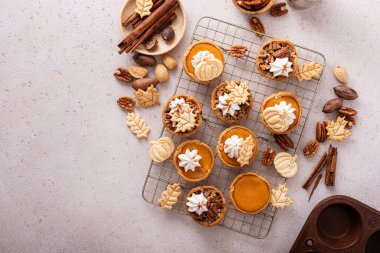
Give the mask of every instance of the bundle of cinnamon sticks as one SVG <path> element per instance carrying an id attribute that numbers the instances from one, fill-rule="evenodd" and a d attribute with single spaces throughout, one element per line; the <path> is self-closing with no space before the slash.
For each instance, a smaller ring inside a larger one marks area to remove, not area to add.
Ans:
<path id="1" fill-rule="evenodd" d="M 119 54 L 122 54 L 124 52 L 134 52 L 136 48 L 148 40 L 153 36 L 159 33 L 166 27 L 170 25 L 177 17 L 175 13 L 176 9 L 180 6 L 177 0 L 153 0 L 153 5 L 151 11 L 152 12 L 149 16 L 142 18 L 136 13 L 134 13 L 126 19 L 123 23 L 124 26 L 132 25 L 135 28 L 118 44 L 119 50 Z"/>

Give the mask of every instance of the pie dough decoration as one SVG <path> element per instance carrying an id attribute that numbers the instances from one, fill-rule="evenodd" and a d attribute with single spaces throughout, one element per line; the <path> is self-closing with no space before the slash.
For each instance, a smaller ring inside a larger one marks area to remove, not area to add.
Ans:
<path id="1" fill-rule="evenodd" d="M 240 150 L 239 151 L 237 159 L 237 163 L 238 161 L 242 167 L 243 166 L 249 164 L 250 161 L 253 154 L 253 150 L 255 146 L 252 136 L 248 136 L 243 142 Z"/>
<path id="2" fill-rule="evenodd" d="M 194 172 L 197 167 L 201 167 L 200 163 L 199 162 L 202 158 L 202 156 L 198 155 L 198 150 L 196 149 L 191 150 L 191 151 L 188 149 L 186 149 L 185 154 L 182 154 L 178 155 L 179 160 L 180 158 L 179 166 L 184 168 L 185 172 L 189 171 L 190 170 Z"/>
<path id="3" fill-rule="evenodd" d="M 289 123 L 289 125 L 293 124 L 293 123 L 296 118 L 295 112 L 296 110 L 297 109 L 293 108 L 291 103 L 287 104 L 286 103 L 285 101 L 281 101 L 280 104 L 276 104 L 274 107 L 281 110 L 284 115 L 286 116 Z"/>
<path id="4" fill-rule="evenodd" d="M 239 105 L 234 103 L 233 99 L 230 99 L 230 95 L 226 93 L 223 94 L 225 95 L 219 96 L 218 101 L 217 108 L 222 110 L 222 113 L 224 117 L 227 113 L 231 115 L 232 116 L 234 116 L 235 112 L 241 109 Z"/>
<path id="5" fill-rule="evenodd" d="M 204 196 L 203 193 L 197 194 L 194 193 L 191 195 L 192 196 L 187 198 L 188 202 L 186 204 L 188 207 L 188 211 L 191 212 L 195 212 L 199 215 L 200 215 L 204 212 L 206 212 L 208 211 L 207 204 L 207 200 Z"/>
<path id="6" fill-rule="evenodd" d="M 129 112 L 127 116 L 127 125 L 130 129 L 136 136 L 138 139 L 141 138 L 147 138 L 148 135 L 151 129 L 148 127 L 145 121 L 138 112 Z"/>
<path id="7" fill-rule="evenodd" d="M 277 154 L 274 160 L 274 165 L 278 173 L 285 178 L 289 178 L 294 176 L 297 172 L 298 168 L 296 161 L 297 157 L 297 155 L 293 155 L 295 156 L 293 157 L 289 154 L 285 152 L 282 152 Z"/>
<path id="8" fill-rule="evenodd" d="M 196 125 L 196 117 L 197 115 L 191 110 L 190 106 L 187 106 L 184 110 L 183 112 L 176 113 L 172 115 L 171 120 L 173 122 L 176 129 L 175 132 L 185 132 L 189 130 L 192 130 Z"/>
<path id="9" fill-rule="evenodd" d="M 230 159 L 237 158 L 239 157 L 239 152 L 243 144 L 244 140 L 243 138 L 239 138 L 237 135 L 233 135 L 225 141 L 224 147 L 224 151 L 227 155 Z"/>
<path id="10" fill-rule="evenodd" d="M 246 83 L 240 83 L 240 85 L 238 84 L 234 81 L 228 81 L 228 83 L 226 87 L 230 92 L 229 95 L 230 95 L 233 102 L 239 105 L 245 104 L 249 104 L 248 99 L 249 101 L 249 95 L 250 93 L 248 89 L 248 84 Z"/>
<path id="11" fill-rule="evenodd" d="M 223 63 L 218 59 L 211 53 L 208 51 L 200 51 L 193 57 L 192 64 L 195 70 L 194 69 L 194 74 L 197 79 L 201 81 L 209 81 L 217 77 L 222 73 L 223 69 Z"/>
<path id="12" fill-rule="evenodd" d="M 349 130 L 345 128 L 348 122 L 348 121 L 345 120 L 345 117 L 338 117 L 336 121 L 336 122 L 332 120 L 331 121 L 329 120 L 326 127 L 327 133 L 331 142 L 334 140 L 339 141 L 343 141 L 343 140 L 348 138 L 351 134 L 350 130 Z"/>
<path id="13" fill-rule="evenodd" d="M 139 99 L 138 100 L 137 107 L 149 107 L 154 105 L 159 104 L 159 93 L 156 88 L 152 85 L 149 87 L 148 87 L 146 91 L 139 89 L 135 92 L 135 98 Z"/>
<path id="14" fill-rule="evenodd" d="M 270 69 L 269 71 L 274 74 L 272 75 L 275 77 L 280 76 L 280 75 L 288 77 L 290 72 L 294 71 L 293 70 L 291 67 L 293 63 L 289 61 L 288 57 L 285 58 L 276 58 L 276 60 L 275 61 L 270 63 Z"/>
<path id="15" fill-rule="evenodd" d="M 178 184 L 180 183 L 175 183 L 173 184 L 169 184 L 164 192 L 162 192 L 161 197 L 158 201 L 158 202 L 162 208 L 168 209 L 172 209 L 172 206 L 178 202 L 178 197 L 182 194 L 180 185 Z"/>
<path id="16" fill-rule="evenodd" d="M 152 13 L 150 11 L 153 6 L 153 4 L 152 0 L 136 0 L 136 4 L 137 6 L 135 10 L 135 13 L 139 14 L 141 18 L 146 17 L 144 16 L 148 16 Z"/>
<path id="17" fill-rule="evenodd" d="M 286 206 L 291 205 L 293 202 L 290 198 L 286 196 L 288 189 L 285 184 L 279 184 L 278 188 L 276 189 L 272 189 L 271 199 L 272 209 L 273 211 L 275 208 L 279 208 L 283 209 Z"/>
<path id="18" fill-rule="evenodd" d="M 151 145 L 150 150 L 150 156 L 153 161 L 158 162 L 162 162 L 168 159 L 171 155 L 174 150 L 175 146 L 173 140 L 168 137 L 163 137 L 155 141 L 151 141 L 150 144 Z"/>
<path id="19" fill-rule="evenodd" d="M 172 114 L 178 111 L 179 112 L 185 111 L 184 110 L 185 108 L 189 106 L 185 101 L 185 99 L 183 98 L 175 98 L 174 100 L 170 102 L 169 108 L 171 109 L 169 113 Z"/>
<path id="20" fill-rule="evenodd" d="M 263 112 L 262 114 L 263 118 L 270 128 L 279 133 L 284 132 L 289 129 L 290 123 L 287 114 L 286 116 L 282 110 L 282 109 L 274 107 L 267 107 Z"/>

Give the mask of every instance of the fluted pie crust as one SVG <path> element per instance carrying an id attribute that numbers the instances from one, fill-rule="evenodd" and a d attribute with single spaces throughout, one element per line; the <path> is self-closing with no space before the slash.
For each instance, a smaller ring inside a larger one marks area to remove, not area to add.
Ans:
<path id="1" fill-rule="evenodd" d="M 300 100 L 293 93 L 287 92 L 278 92 L 280 93 L 270 95 L 270 96 L 265 99 L 264 100 L 261 106 L 260 111 L 261 115 L 260 116 L 260 120 L 269 131 L 274 134 L 286 134 L 290 132 L 297 127 L 301 120 L 302 116 L 302 105 Z M 297 109 L 294 113 L 296 117 L 296 118 L 286 131 L 282 132 L 278 132 L 272 129 L 265 121 L 263 115 L 262 115 L 264 110 L 269 107 L 272 107 L 277 104 L 280 104 L 281 101 L 285 101 L 287 104 L 291 103 L 293 108 Z"/>
<path id="2" fill-rule="evenodd" d="M 206 144 L 198 140 L 190 140 L 182 143 L 178 146 L 174 154 L 173 159 L 173 164 L 177 170 L 180 176 L 187 181 L 192 182 L 199 182 L 206 179 L 210 174 L 214 165 L 215 158 L 212 149 Z M 181 154 L 185 153 L 186 149 L 192 150 L 197 149 L 199 154 L 202 158 L 199 162 L 201 166 L 196 168 L 194 172 L 190 170 L 186 172 L 183 167 L 179 166 L 180 159 L 177 157 Z"/>
<path id="3" fill-rule="evenodd" d="M 207 84 L 211 83 L 219 78 L 220 76 L 208 81 L 202 81 L 197 79 L 194 73 L 195 70 L 191 62 L 193 58 L 194 54 L 195 55 L 200 51 L 208 51 L 212 53 L 215 57 L 215 58 L 220 60 L 222 62 L 223 68 L 221 75 L 222 75 L 224 69 L 225 63 L 225 59 L 223 53 L 223 52 L 219 47 L 219 46 L 214 43 L 210 41 L 200 41 L 193 43 L 187 50 L 184 54 L 183 59 L 183 67 L 188 76 L 194 81 L 198 83 L 207 85 Z"/>
<path id="4" fill-rule="evenodd" d="M 267 4 L 265 0 L 264 0 L 258 5 L 264 4 L 264 7 L 260 8 L 257 9 L 259 10 L 248 10 L 241 7 L 236 2 L 240 0 L 232 0 L 232 1 L 237 8 L 244 13 L 252 15 L 259 14 L 265 12 L 271 8 L 274 2 L 274 0 L 267 0 Z"/>
<path id="5" fill-rule="evenodd" d="M 245 138 L 244 139 L 250 136 L 252 136 L 253 140 L 255 147 L 254 145 L 253 153 L 250 159 L 248 164 L 243 166 L 246 166 L 247 166 L 251 164 L 257 155 L 258 151 L 258 142 L 255 135 L 247 128 L 243 126 L 237 125 L 228 128 L 223 131 L 220 135 L 218 139 L 217 150 L 217 154 L 222 163 L 234 169 L 242 168 L 242 167 L 236 158 L 230 159 L 224 151 L 224 144 L 227 139 L 234 135 L 238 135 L 240 139 L 241 138 Z"/>
<path id="6" fill-rule="evenodd" d="M 247 172 L 239 175 L 235 178 L 231 184 L 229 192 L 231 202 L 235 209 L 243 213 L 248 214 L 255 214 L 259 213 L 265 209 L 270 202 L 271 198 L 271 188 L 269 182 L 264 178 L 255 173 L 251 172 Z"/>

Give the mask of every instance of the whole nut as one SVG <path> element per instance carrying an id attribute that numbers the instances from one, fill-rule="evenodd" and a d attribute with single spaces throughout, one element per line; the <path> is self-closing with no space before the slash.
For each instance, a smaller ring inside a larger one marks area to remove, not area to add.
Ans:
<path id="1" fill-rule="evenodd" d="M 325 142 L 327 140 L 327 136 L 326 123 L 325 121 L 320 121 L 322 122 L 317 122 L 316 127 L 316 140 L 321 143 Z"/>
<path id="2" fill-rule="evenodd" d="M 129 73 L 135 78 L 143 78 L 148 72 L 148 70 L 146 68 L 137 66 L 129 66 L 128 69 Z"/>
<path id="3" fill-rule="evenodd" d="M 155 66 L 156 64 L 156 59 L 152 56 L 145 55 L 138 53 L 133 56 L 133 60 L 138 64 L 142 66 Z"/>
<path id="4" fill-rule="evenodd" d="M 161 83 L 166 82 L 169 78 L 169 74 L 167 68 L 162 64 L 158 64 L 155 69 L 155 76 L 158 81 L 159 82 Z"/>
<path id="5" fill-rule="evenodd" d="M 343 67 L 340 66 L 336 66 L 333 70 L 334 75 L 339 82 L 344 83 L 344 84 L 348 82 L 348 75 L 346 71 Z"/>
<path id="6" fill-rule="evenodd" d="M 324 106 L 322 110 L 322 112 L 326 113 L 330 113 L 335 111 L 339 109 L 343 106 L 343 100 L 339 98 L 335 98 L 327 102 Z"/>
<path id="7" fill-rule="evenodd" d="M 263 152 L 262 159 L 262 164 L 265 166 L 269 166 L 273 165 L 274 160 L 276 153 L 277 152 L 273 149 L 269 147 Z"/>
<path id="8" fill-rule="evenodd" d="M 145 40 L 144 46 L 147 50 L 151 50 L 156 47 L 157 43 L 157 39 L 155 38 L 149 38 L 146 42 Z"/>
<path id="9" fill-rule="evenodd" d="M 356 100 L 354 99 L 358 98 L 358 93 L 352 88 L 345 85 L 342 85 L 334 87 L 334 91 L 337 96 L 346 100 Z"/>
<path id="10" fill-rule="evenodd" d="M 357 111 L 353 108 L 350 108 L 344 107 L 343 106 L 338 110 L 339 114 L 340 114 L 344 116 L 353 116 L 357 115 Z"/>
<path id="11" fill-rule="evenodd" d="M 178 63 L 176 59 L 172 56 L 168 54 L 164 54 L 162 57 L 162 60 L 165 66 L 170 70 L 171 70 L 177 67 Z"/>
<path id="12" fill-rule="evenodd" d="M 169 27 L 164 28 L 161 32 L 161 36 L 165 41 L 169 41 L 173 40 L 175 36 L 175 32 L 174 32 L 173 28 Z"/>
<path id="13" fill-rule="evenodd" d="M 157 80 L 153 78 L 147 77 L 148 78 L 144 78 L 138 79 L 133 81 L 132 86 L 133 89 L 138 90 L 138 89 L 145 90 L 152 85 L 155 87 L 158 85 L 158 80 Z"/>
<path id="14" fill-rule="evenodd" d="M 319 148 L 319 142 L 316 140 L 310 140 L 312 141 L 308 142 L 303 151 L 306 157 L 310 157 L 314 156 L 317 152 Z"/>
<path id="15" fill-rule="evenodd" d="M 135 103 L 133 99 L 134 98 L 126 97 L 120 97 L 117 101 L 118 104 L 121 108 L 130 112 L 132 112 L 134 107 Z"/>

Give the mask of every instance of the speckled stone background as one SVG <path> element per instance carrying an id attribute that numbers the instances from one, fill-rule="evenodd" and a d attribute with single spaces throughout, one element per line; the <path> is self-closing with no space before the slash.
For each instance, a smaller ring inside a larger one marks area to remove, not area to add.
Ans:
<path id="1" fill-rule="evenodd" d="M 334 96 L 332 87 L 337 85 L 331 71 L 334 65 L 346 66 L 350 76 L 350 84 L 360 93 L 360 99 L 346 104 L 354 106 L 359 110 L 358 124 L 353 130 L 353 137 L 339 145 L 337 187 L 329 189 L 320 184 L 311 201 L 307 203 L 308 193 L 300 187 L 321 154 L 311 160 L 299 155 L 299 173 L 287 183 L 295 205 L 278 212 L 270 234 L 266 239 L 258 240 L 217 227 L 206 229 L 193 222 L 189 217 L 164 211 L 145 202 L 140 195 L 150 160 L 148 154 L 148 140 L 138 141 L 125 125 L 125 113 L 118 108 L 115 102 L 122 95 L 132 95 L 131 88 L 118 82 L 112 75 L 116 67 L 129 65 L 130 55 L 118 55 L 116 45 L 121 38 L 118 28 L 118 15 L 124 0 L 59 1 L 0 0 L 0 245 L 0 252 L 288 252 L 310 211 L 321 199 L 334 194 L 349 195 L 380 210 L 380 164 L 379 160 L 380 88 L 379 80 L 380 0 L 354 1 L 324 1 L 315 8 L 307 11 L 290 10 L 286 16 L 274 18 L 267 14 L 260 15 L 270 35 L 288 39 L 324 53 L 328 64 L 301 146 L 314 136 L 315 121 L 325 119 L 321 109 L 326 101 Z M 247 16 L 241 15 L 229 0 L 183 0 L 188 16 L 188 29 L 182 42 L 172 53 L 180 58 L 188 44 L 197 20 L 206 15 L 217 17 L 238 24 L 247 24 Z M 160 131 L 160 106 L 142 111 L 142 115 L 153 129 L 149 139 L 156 139 Z M 180 71 L 180 66 L 171 76 L 170 82 L 160 87 L 162 102 L 171 95 Z"/>

